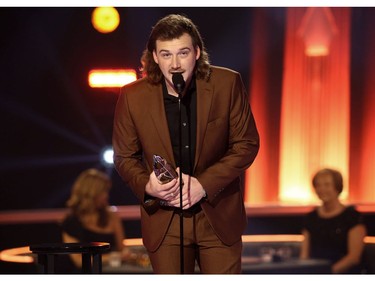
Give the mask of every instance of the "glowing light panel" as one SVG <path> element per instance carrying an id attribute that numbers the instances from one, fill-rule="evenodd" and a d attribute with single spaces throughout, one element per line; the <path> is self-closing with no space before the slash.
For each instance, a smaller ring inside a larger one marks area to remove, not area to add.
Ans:
<path id="1" fill-rule="evenodd" d="M 90 87 L 95 88 L 114 88 L 121 87 L 134 81 L 137 80 L 137 75 L 135 70 L 131 69 L 98 69 L 89 71 L 88 80 Z"/>
<path id="2" fill-rule="evenodd" d="M 337 33 L 337 27 L 334 18 L 332 14 L 331 9 L 322 7 L 309 7 L 306 12 L 302 20 L 301 26 L 298 32 L 303 39 L 306 47 L 305 52 L 307 56 L 325 56 L 329 54 L 329 48 L 334 35 Z"/>

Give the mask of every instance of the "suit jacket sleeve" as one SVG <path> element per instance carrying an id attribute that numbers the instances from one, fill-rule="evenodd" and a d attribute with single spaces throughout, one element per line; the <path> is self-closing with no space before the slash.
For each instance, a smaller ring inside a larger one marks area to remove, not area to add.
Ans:
<path id="1" fill-rule="evenodd" d="M 115 167 L 122 178 L 128 185 L 142 204 L 144 201 L 145 191 L 145 187 L 149 179 L 149 173 L 142 159 L 142 153 L 143 153 L 140 141 L 137 135 L 136 129 L 132 119 L 131 112 L 129 108 L 127 92 L 125 92 L 125 88 L 122 88 L 121 93 L 116 106 L 114 118 L 113 135 L 113 145 L 115 153 L 114 160 Z"/>

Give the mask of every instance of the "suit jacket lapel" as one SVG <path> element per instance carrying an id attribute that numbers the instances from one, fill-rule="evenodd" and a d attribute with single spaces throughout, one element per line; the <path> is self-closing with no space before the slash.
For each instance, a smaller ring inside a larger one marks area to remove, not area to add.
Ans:
<path id="1" fill-rule="evenodd" d="M 164 102 L 163 97 L 162 87 L 163 86 L 159 85 L 157 91 L 151 91 L 150 100 L 150 106 L 149 111 L 151 118 L 158 133 L 159 139 L 154 136 L 149 136 L 155 138 L 155 140 L 161 142 L 165 150 L 163 153 L 163 151 L 157 152 L 168 161 L 174 161 L 173 150 L 171 144 L 169 130 L 165 112 Z"/>
<path id="2" fill-rule="evenodd" d="M 209 115 L 211 108 L 213 94 L 213 90 L 212 85 L 204 80 L 197 80 L 197 131 L 196 146 L 195 161 L 194 168 L 195 168 L 199 160 L 201 150 L 202 150 L 203 141 L 205 136 L 208 120 Z"/>

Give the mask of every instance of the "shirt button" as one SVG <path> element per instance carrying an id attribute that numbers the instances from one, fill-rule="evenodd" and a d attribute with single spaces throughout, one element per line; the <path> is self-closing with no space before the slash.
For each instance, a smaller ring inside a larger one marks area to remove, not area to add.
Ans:
<path id="1" fill-rule="evenodd" d="M 186 126 L 188 124 L 185 122 L 184 121 L 183 126 Z"/>
<path id="2" fill-rule="evenodd" d="M 187 149 L 190 147 L 187 145 L 184 147 Z"/>

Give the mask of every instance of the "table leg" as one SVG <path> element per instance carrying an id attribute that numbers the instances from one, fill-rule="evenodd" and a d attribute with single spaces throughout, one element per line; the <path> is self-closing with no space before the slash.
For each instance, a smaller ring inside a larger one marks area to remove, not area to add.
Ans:
<path id="1" fill-rule="evenodd" d="M 102 271 L 102 258 L 101 253 L 94 253 L 93 256 L 93 273 L 101 273 Z"/>
<path id="2" fill-rule="evenodd" d="M 82 256 L 82 272 L 85 273 L 92 273 L 92 267 L 91 258 L 91 254 L 83 253 Z"/>

